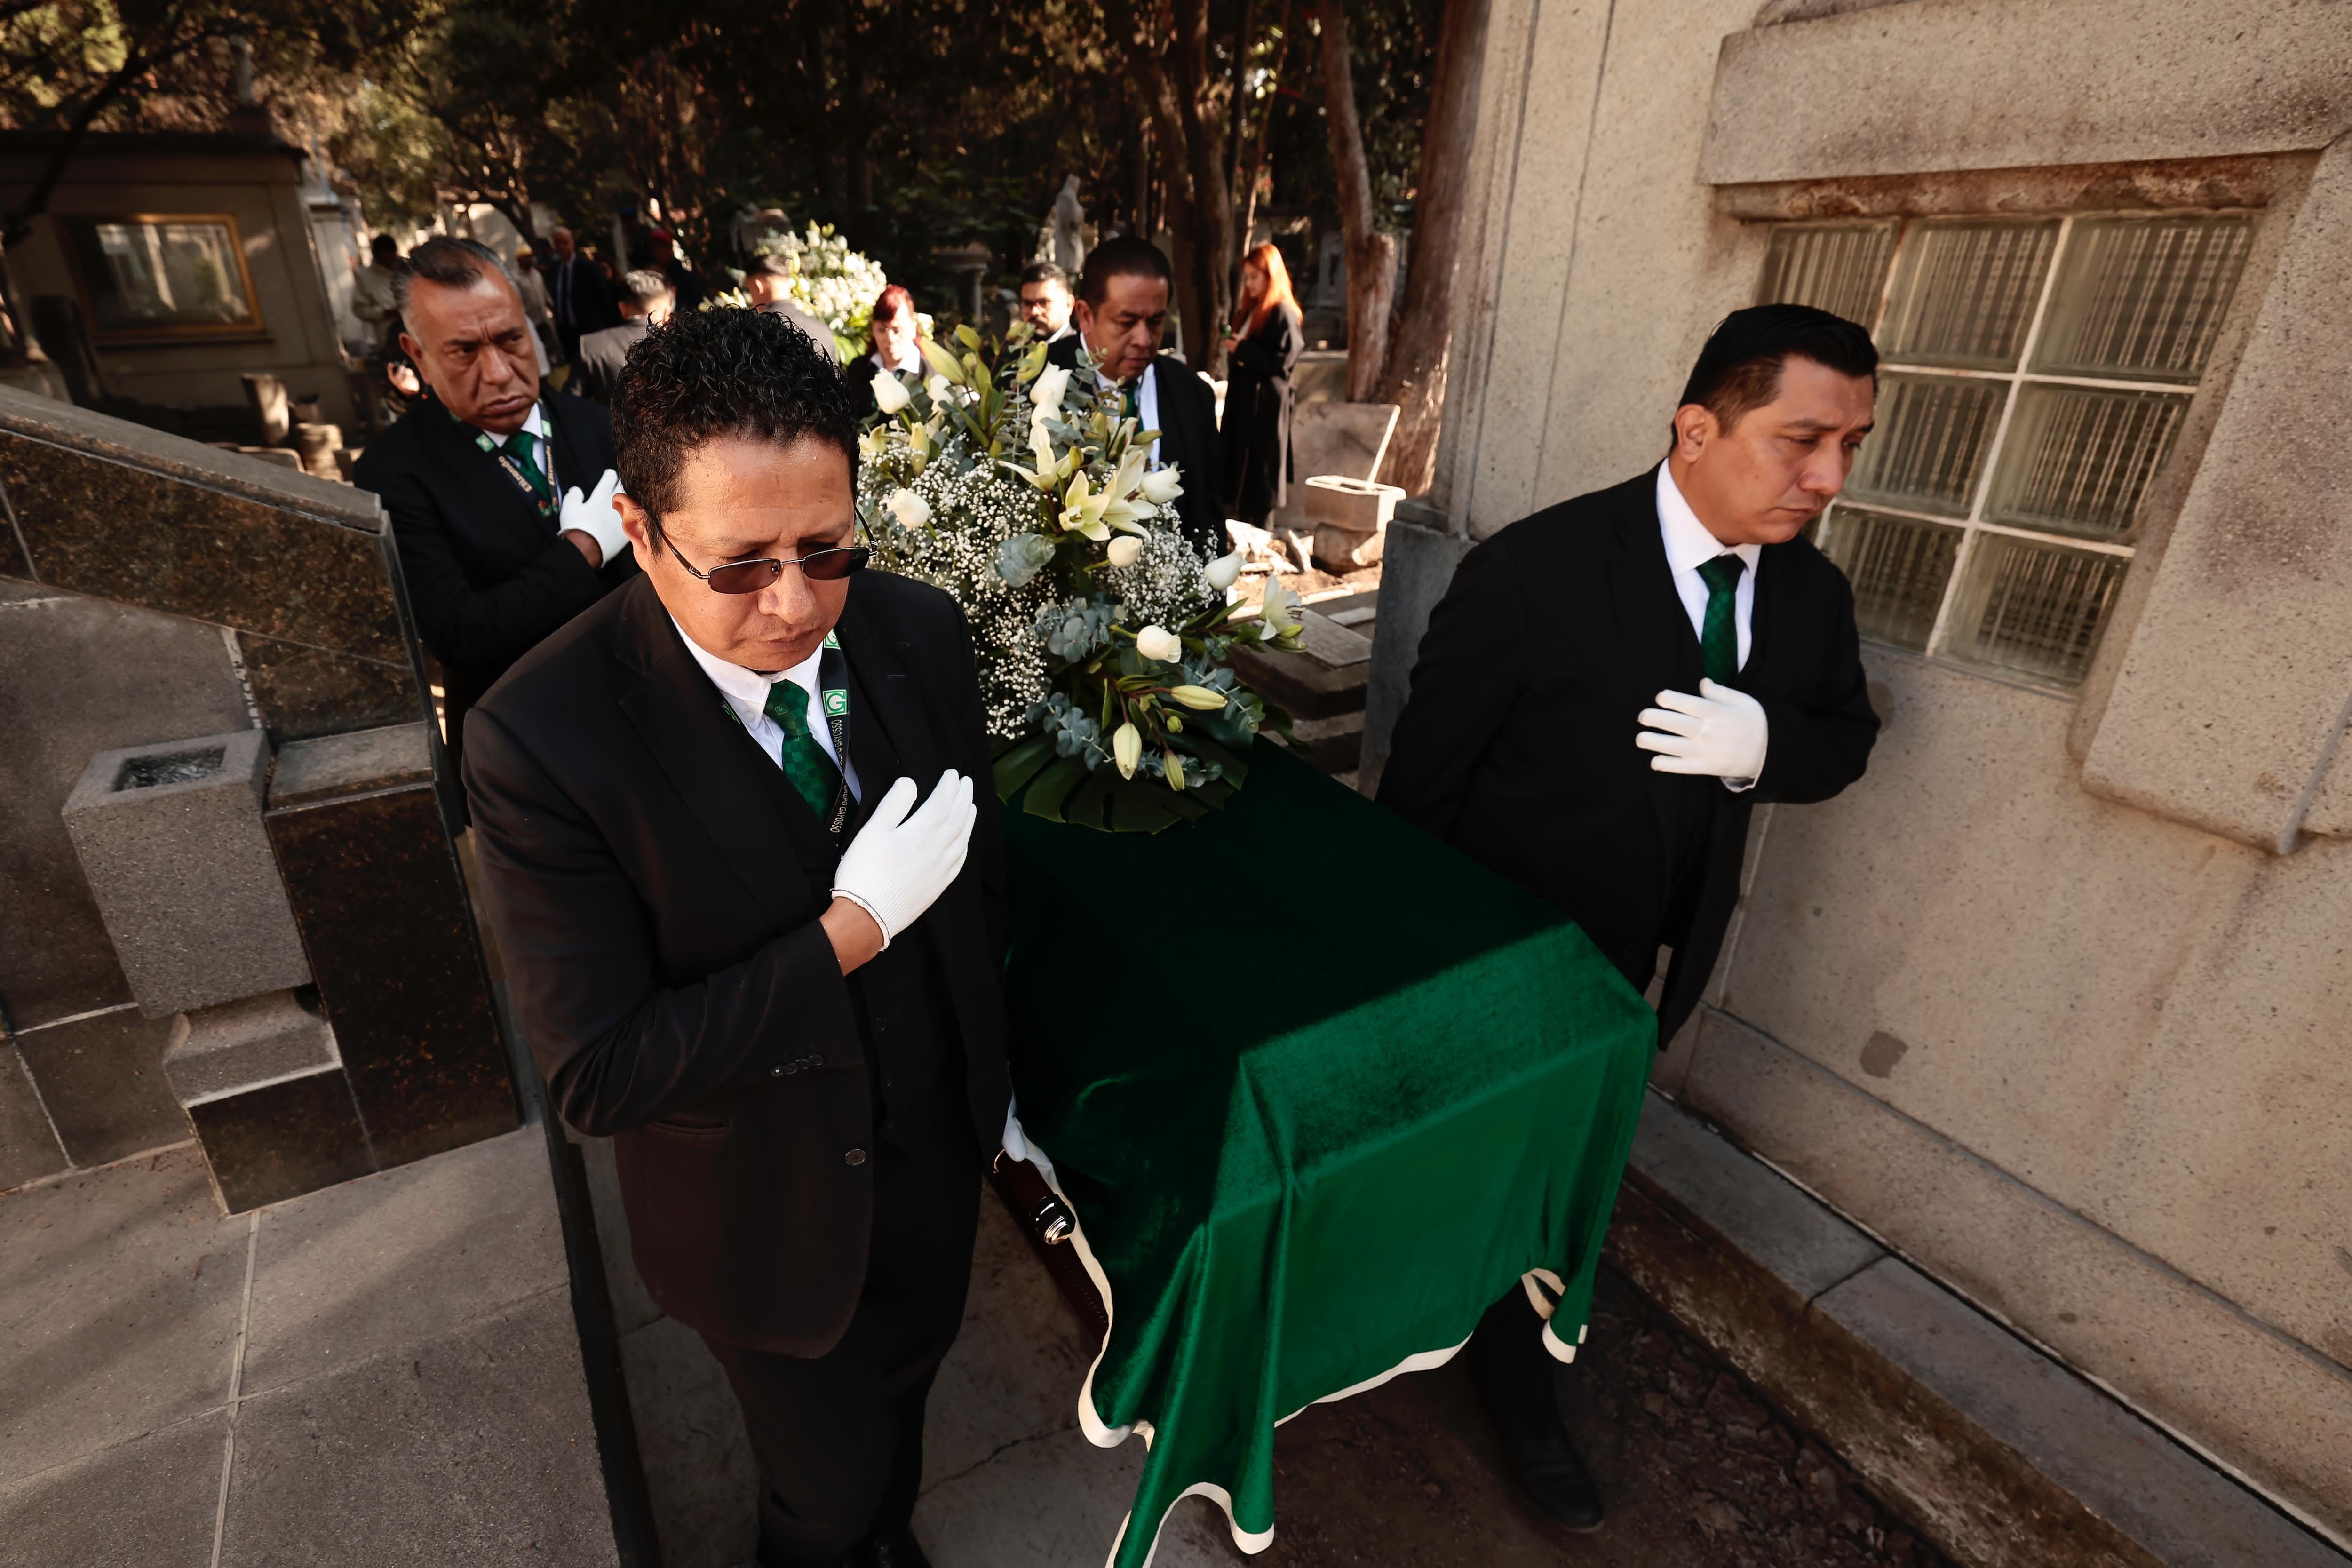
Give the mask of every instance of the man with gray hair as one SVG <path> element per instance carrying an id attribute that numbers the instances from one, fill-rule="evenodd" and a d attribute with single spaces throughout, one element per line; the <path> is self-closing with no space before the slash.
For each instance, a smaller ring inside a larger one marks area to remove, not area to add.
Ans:
<path id="1" fill-rule="evenodd" d="M 573 362 L 572 377 L 566 389 L 607 405 L 629 351 L 652 329 L 667 321 L 677 308 L 677 296 L 664 274 L 649 268 L 626 273 L 619 303 L 624 320 L 619 325 L 582 336 Z"/>
<path id="2" fill-rule="evenodd" d="M 609 416 L 602 407 L 575 397 L 542 395 L 531 331 L 520 295 L 493 251 L 473 240 L 438 236 L 414 248 L 399 285 L 400 342 L 425 383 L 425 393 L 393 426 L 369 443 L 354 471 L 355 482 L 383 500 L 418 631 L 444 668 L 445 727 L 455 765 L 466 711 L 517 658 L 637 570 L 611 500 L 617 488 Z"/>
<path id="3" fill-rule="evenodd" d="M 621 319 L 609 280 L 598 263 L 579 251 L 572 229 L 559 226 L 550 233 L 552 258 L 546 269 L 546 281 L 558 336 L 567 361 L 574 357 L 583 335 L 617 325 Z"/>
<path id="4" fill-rule="evenodd" d="M 781 253 L 769 252 L 752 258 L 746 270 L 741 287 L 754 310 L 782 317 L 810 337 L 829 356 L 838 360 L 837 347 L 831 331 L 804 311 L 791 297 L 788 284 L 794 272 L 792 261 Z"/>

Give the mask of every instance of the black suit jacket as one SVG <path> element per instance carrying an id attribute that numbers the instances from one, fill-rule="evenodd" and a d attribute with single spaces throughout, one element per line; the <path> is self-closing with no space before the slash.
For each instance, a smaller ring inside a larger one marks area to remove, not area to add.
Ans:
<path id="1" fill-rule="evenodd" d="M 1661 942 L 1675 948 L 1660 1005 L 1661 1040 L 1671 1039 L 1705 989 L 1738 897 L 1742 855 L 1753 804 L 1826 800 L 1862 775 L 1879 725 L 1868 699 L 1850 589 L 1843 574 L 1804 539 L 1763 548 L 1757 569 L 1749 659 L 1731 684 L 1761 702 L 1769 726 L 1765 767 L 1753 791 L 1733 794 L 1717 779 L 1657 773 L 1634 743 L 1641 711 L 1664 689 L 1696 693 L 1704 667 L 1698 642 L 1672 580 L 1655 511 L 1654 470 L 1613 488 L 1577 498 L 1511 525 L 1470 552 L 1430 620 L 1378 795 L 1382 803 L 1550 901 L 1577 921 L 1637 986 L 1647 984 Z"/>
<path id="2" fill-rule="evenodd" d="M 589 333 L 581 339 L 573 357 L 573 376 L 565 390 L 609 407 L 614 387 L 628 353 L 650 331 L 650 322 L 643 316 L 625 320 L 617 326 Z"/>
<path id="3" fill-rule="evenodd" d="M 1160 459 L 1180 467 L 1184 492 L 1176 504 L 1184 536 L 1213 560 L 1234 548 L 1223 525 L 1225 488 L 1213 389 L 1198 374 L 1180 361 L 1162 353 L 1154 359 L 1157 408 L 1161 429 Z M 1048 346 L 1048 363 L 1075 370 L 1083 342 L 1082 335 L 1076 331 Z"/>
<path id="4" fill-rule="evenodd" d="M 620 324 L 621 320 L 614 291 L 601 267 L 584 256 L 576 253 L 569 261 L 550 261 L 545 279 L 552 315 L 569 353 L 582 335 Z"/>
<path id="5" fill-rule="evenodd" d="M 487 893 L 521 1021 L 559 1114 L 583 1134 L 614 1136 L 636 1264 L 656 1302 L 688 1327 L 737 1345 L 802 1356 L 822 1354 L 845 1331 L 865 1280 L 875 1163 L 845 1157 L 875 1147 L 871 1091 L 852 999 L 819 918 L 830 900 L 835 850 L 797 792 L 723 707 L 646 578 L 580 617 L 519 663 L 471 715 L 466 770 Z M 877 571 L 853 577 L 838 631 L 852 684 L 851 752 L 865 798 L 849 833 L 900 774 L 929 787 L 950 766 L 975 780 L 979 815 L 964 871 L 899 941 L 928 943 L 961 1038 L 971 1120 L 984 1149 L 997 1146 L 1009 1094 L 1000 973 L 1007 928 L 1003 857 L 973 654 L 961 610 L 938 590 Z"/>
<path id="6" fill-rule="evenodd" d="M 630 552 L 592 569 L 575 546 L 560 536 L 558 518 L 541 516 L 498 460 L 479 449 L 473 428 L 455 419 L 437 401 L 423 400 L 369 444 L 354 467 L 354 482 L 380 497 L 388 513 L 413 611 L 422 639 L 444 667 L 446 716 L 453 764 L 460 759 L 465 713 L 518 658 L 638 570 Z M 614 463 L 610 420 L 605 409 L 573 396 L 544 396 L 558 487 L 589 491 Z"/>

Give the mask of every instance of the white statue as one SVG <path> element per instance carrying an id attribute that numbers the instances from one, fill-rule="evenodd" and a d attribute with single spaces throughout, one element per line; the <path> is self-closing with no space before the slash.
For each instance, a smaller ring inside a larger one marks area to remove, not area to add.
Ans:
<path id="1" fill-rule="evenodd" d="M 1074 279 L 1077 277 L 1083 265 L 1086 247 L 1084 238 L 1085 210 L 1078 197 L 1079 177 L 1074 174 L 1069 175 L 1055 200 L 1052 216 L 1054 262 Z"/>

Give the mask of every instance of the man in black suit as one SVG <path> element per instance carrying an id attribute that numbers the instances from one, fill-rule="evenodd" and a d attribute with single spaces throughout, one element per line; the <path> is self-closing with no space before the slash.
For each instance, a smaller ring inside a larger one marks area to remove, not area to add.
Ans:
<path id="1" fill-rule="evenodd" d="M 1670 1039 L 1693 1010 L 1714 966 L 1736 900 L 1752 805 L 1823 801 L 1861 777 L 1875 736 L 1848 582 L 1800 532 L 1840 491 L 1874 416 L 1876 354 L 1864 328 L 1805 306 L 1764 306 L 1728 316 L 1704 347 L 1672 420 L 1670 454 L 1656 468 L 1511 524 L 1467 555 L 1429 623 L 1378 795 L 1382 803 L 1552 902 L 1575 920 L 1636 990 L 1650 985 L 1662 945 L 1673 948 L 1659 1005 L 1661 1040 Z M 1469 1344 L 1469 1366 L 1519 1480 L 1548 1510 L 1576 1529 L 1598 1528 L 1601 1502 L 1568 1438 L 1555 1399 L 1544 1324 L 1517 1285 L 1488 1312 Z"/>
<path id="2" fill-rule="evenodd" d="M 520 660 L 470 716 L 467 773 L 488 903 L 523 1024 L 559 1114 L 583 1134 L 614 1137 L 635 1260 L 655 1300 L 705 1339 L 738 1393 L 761 1476 L 760 1562 L 773 1568 L 923 1568 L 908 1525 L 919 1485 L 924 1405 L 932 1377 L 961 1326 L 985 1150 L 998 1147 L 1010 1099 L 1000 969 L 1007 932 L 1003 851 L 988 779 L 990 760 L 973 652 L 961 609 L 937 589 L 861 567 L 854 490 L 857 427 L 832 357 L 782 318 L 720 310 L 682 318 L 646 338 L 623 374 L 616 422 L 624 519 L 643 574 Z"/>
<path id="3" fill-rule="evenodd" d="M 474 241 L 440 236 L 417 247 L 400 282 L 401 343 L 432 392 L 370 443 L 354 468 L 354 482 L 380 497 L 389 514 L 412 609 L 424 641 L 444 667 L 445 722 L 454 766 L 460 759 L 465 713 L 518 657 L 636 571 L 611 501 L 614 486 L 610 420 L 604 409 L 572 396 L 541 397 L 531 331 L 521 300 L 493 252 Z"/>
<path id="4" fill-rule="evenodd" d="M 1120 386 L 1129 413 L 1145 428 L 1160 430 L 1151 458 L 1153 468 L 1172 465 L 1181 468 L 1182 493 L 1175 503 L 1185 538 L 1213 560 L 1232 550 L 1223 514 L 1223 486 L 1213 391 L 1206 381 L 1181 362 L 1159 352 L 1173 284 L 1173 271 L 1159 247 L 1135 236 L 1108 239 L 1086 256 L 1074 316 L 1078 331 L 1052 342 L 1048 363 L 1075 369 L 1081 346 L 1096 358 L 1097 374 Z"/>
<path id="5" fill-rule="evenodd" d="M 668 280 L 659 272 L 647 268 L 625 274 L 621 305 L 624 320 L 619 325 L 584 335 L 580 341 L 572 380 L 567 384 L 567 390 L 609 407 L 614 388 L 629 351 L 652 329 L 670 320 L 678 301 Z"/>
<path id="6" fill-rule="evenodd" d="M 609 279 L 595 261 L 579 252 L 572 232 L 567 227 L 556 227 L 549 236 L 552 256 L 545 279 L 556 328 L 567 363 L 575 357 L 582 336 L 618 325 L 622 320 Z"/>

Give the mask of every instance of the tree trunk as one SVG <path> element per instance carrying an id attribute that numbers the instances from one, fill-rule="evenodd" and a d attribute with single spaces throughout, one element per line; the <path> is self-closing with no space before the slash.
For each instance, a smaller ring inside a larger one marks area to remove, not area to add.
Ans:
<path id="1" fill-rule="evenodd" d="M 1369 173 L 1353 88 L 1344 0 L 1315 0 L 1321 37 L 1321 62 L 1332 163 L 1336 173 L 1348 270 L 1349 401 L 1376 402 L 1386 360 L 1397 263 L 1397 238 L 1376 228 Z"/>
<path id="2" fill-rule="evenodd" d="M 1258 117 L 1254 132 L 1238 132 L 1235 155 L 1238 171 L 1236 198 L 1240 205 L 1237 230 L 1240 244 L 1246 251 L 1254 235 L 1259 188 L 1264 180 L 1267 161 L 1267 142 L 1276 106 L 1274 100 L 1288 57 L 1292 10 L 1290 0 L 1285 0 L 1279 21 L 1280 40 L 1269 67 L 1269 88 L 1266 106 Z M 1237 112 L 1236 126 L 1244 123 Z"/>
<path id="3" fill-rule="evenodd" d="M 1232 276 L 1235 257 L 1233 203 L 1226 174 L 1225 130 L 1209 66 L 1209 0 L 1176 0 L 1171 50 L 1177 63 L 1177 95 L 1192 190 L 1192 268 L 1199 315 L 1188 311 L 1185 330 L 1187 363 L 1214 377 L 1223 374 L 1222 339 L 1232 303 Z"/>
<path id="4" fill-rule="evenodd" d="M 1199 270 L 1195 265 L 1195 209 L 1189 162 L 1182 153 L 1188 144 L 1178 89 L 1157 55 L 1148 58 L 1144 72 L 1155 142 L 1160 152 L 1161 225 L 1171 236 L 1174 253 L 1171 258 L 1175 274 L 1174 305 L 1180 316 L 1190 363 L 1201 363 L 1190 347 L 1200 340 L 1196 324 L 1203 319 L 1204 303 L 1199 294 Z M 1148 231 L 1142 237 L 1157 238 Z"/>
<path id="5" fill-rule="evenodd" d="M 1381 400 L 1401 405 L 1400 417 L 1380 478 L 1418 496 L 1433 486 L 1446 384 L 1455 290 L 1489 11 L 1489 0 L 1447 0 L 1433 66 L 1432 99 L 1415 195 L 1409 274 L 1389 365 L 1381 380 Z"/>

